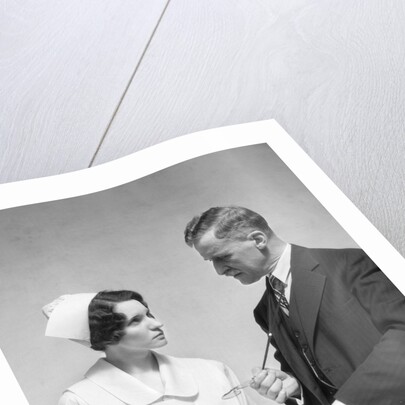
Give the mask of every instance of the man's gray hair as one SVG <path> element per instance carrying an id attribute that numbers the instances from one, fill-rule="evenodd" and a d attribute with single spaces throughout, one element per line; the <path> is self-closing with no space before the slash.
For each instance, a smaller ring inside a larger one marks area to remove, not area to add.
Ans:
<path id="1" fill-rule="evenodd" d="M 213 207 L 204 212 L 200 215 L 195 216 L 187 225 L 184 232 L 185 241 L 188 246 L 193 247 L 196 241 L 204 235 L 207 231 L 214 230 L 215 237 L 219 239 L 227 238 L 240 239 L 245 239 L 247 234 L 255 230 L 263 231 L 269 238 L 273 232 L 263 217 L 255 212 L 243 207 L 235 206 L 230 206 L 226 207 Z"/>

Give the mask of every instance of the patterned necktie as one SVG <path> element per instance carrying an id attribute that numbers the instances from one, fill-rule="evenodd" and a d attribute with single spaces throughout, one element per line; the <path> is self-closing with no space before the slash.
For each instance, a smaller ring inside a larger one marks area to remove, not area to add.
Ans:
<path id="1" fill-rule="evenodd" d="M 285 284 L 275 277 L 276 276 L 271 275 L 269 278 L 269 283 L 273 291 L 277 301 L 285 314 L 289 317 L 289 304 L 284 294 L 285 288 Z"/>

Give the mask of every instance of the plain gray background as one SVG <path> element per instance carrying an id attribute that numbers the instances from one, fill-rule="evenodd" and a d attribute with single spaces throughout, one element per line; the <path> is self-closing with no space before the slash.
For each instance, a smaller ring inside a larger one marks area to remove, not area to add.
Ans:
<path id="1" fill-rule="evenodd" d="M 257 145 L 211 154 L 179 164 L 128 184 L 102 192 L 75 198 L 0 211 L 0 256 L 2 279 L 0 286 L 0 344 L 31 405 L 54 405 L 63 389 L 80 379 L 99 354 L 67 340 L 44 337 L 46 321 L 41 312 L 42 306 L 62 294 L 124 288 L 137 290 L 143 294 L 155 315 L 164 322 L 170 344 L 161 351 L 173 355 L 219 359 L 232 367 L 241 380 L 249 378 L 251 368 L 261 364 L 267 337 L 253 321 L 252 311 L 264 290 L 264 281 L 245 287 L 233 279 L 218 277 L 212 267 L 183 242 L 183 229 L 192 216 L 212 206 L 232 204 L 246 206 L 262 214 L 280 237 L 290 242 L 307 246 L 330 247 L 345 247 L 356 246 L 354 242 L 271 150 L 267 145 Z M 258 404 L 270 404 L 248 388 L 248 395 Z M 271 354 L 267 366 L 276 366 Z"/>

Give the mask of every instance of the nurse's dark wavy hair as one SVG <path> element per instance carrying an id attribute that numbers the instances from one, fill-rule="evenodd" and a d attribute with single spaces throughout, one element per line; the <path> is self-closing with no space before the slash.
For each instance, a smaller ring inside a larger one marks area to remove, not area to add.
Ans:
<path id="1" fill-rule="evenodd" d="M 127 319 L 125 315 L 121 313 L 114 312 L 114 308 L 115 304 L 131 300 L 135 300 L 139 302 L 147 308 L 147 304 L 139 293 L 127 290 L 119 290 L 117 291 L 103 291 L 98 293 L 91 301 L 88 308 L 91 348 L 98 351 L 104 351 L 107 346 L 117 344 L 125 334 L 125 327 Z"/>

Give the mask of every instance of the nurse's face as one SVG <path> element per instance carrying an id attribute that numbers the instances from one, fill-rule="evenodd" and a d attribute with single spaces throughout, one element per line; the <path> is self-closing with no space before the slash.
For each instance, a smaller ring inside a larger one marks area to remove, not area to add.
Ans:
<path id="1" fill-rule="evenodd" d="M 141 351 L 161 347 L 168 343 L 162 329 L 163 324 L 155 318 L 152 315 L 146 307 L 138 301 L 134 300 L 121 302 L 116 304 L 114 308 L 114 312 L 125 314 L 127 320 L 125 328 L 125 334 L 121 339 L 118 344 L 119 347 L 132 351 Z"/>

